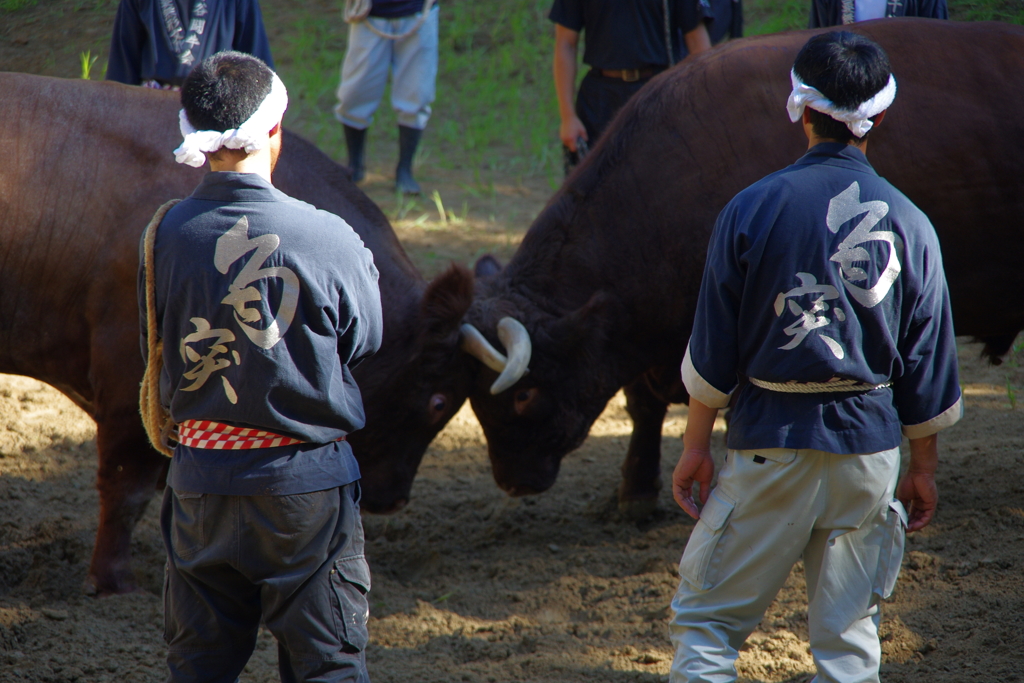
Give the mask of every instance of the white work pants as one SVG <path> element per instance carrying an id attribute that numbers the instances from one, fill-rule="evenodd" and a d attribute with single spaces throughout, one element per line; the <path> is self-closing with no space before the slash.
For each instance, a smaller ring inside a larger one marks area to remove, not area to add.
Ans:
<path id="1" fill-rule="evenodd" d="M 421 130 L 425 128 L 431 113 L 431 105 L 434 100 L 438 58 L 438 7 L 435 5 L 418 31 L 401 40 L 389 40 L 376 35 L 365 24 L 370 21 L 379 31 L 394 35 L 402 34 L 414 25 L 420 14 L 394 19 L 368 17 L 365 21 L 350 24 L 348 45 L 341 71 L 341 82 L 336 93 L 339 102 L 335 109 L 335 115 L 343 124 L 359 129 L 366 129 L 372 123 L 374 114 L 383 96 L 389 71 L 393 74 L 391 102 L 399 125 Z"/>
<path id="2" fill-rule="evenodd" d="M 891 594 L 902 561 L 906 512 L 893 495 L 899 472 L 899 448 L 874 454 L 841 455 L 812 450 L 767 449 L 729 452 L 727 461 L 692 533 L 680 563 L 681 583 L 672 604 L 674 614 L 669 631 L 676 648 L 670 683 L 723 683 L 735 681 L 738 651 L 785 582 L 794 563 L 803 555 L 808 593 L 810 644 L 818 674 L 813 683 L 877 683 L 881 653 L 877 634 L 880 601 Z"/>

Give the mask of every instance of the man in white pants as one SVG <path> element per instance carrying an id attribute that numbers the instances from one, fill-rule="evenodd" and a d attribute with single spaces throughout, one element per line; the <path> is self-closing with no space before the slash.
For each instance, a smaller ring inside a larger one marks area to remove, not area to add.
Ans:
<path id="1" fill-rule="evenodd" d="M 804 558 L 809 602 L 810 646 L 817 670 L 816 682 L 877 682 L 881 653 L 877 634 L 880 602 L 893 591 L 903 553 L 904 529 L 919 530 L 931 521 L 936 505 L 937 432 L 955 423 L 962 414 L 952 323 L 938 240 L 927 218 L 903 195 L 876 174 L 865 157 L 869 129 L 880 124 L 897 91 L 886 54 L 876 43 L 852 33 L 836 32 L 812 37 L 796 57 L 788 106 L 791 120 L 801 122 L 809 141 L 808 152 L 793 165 L 767 177 L 738 194 L 721 213 L 712 235 L 692 333 L 681 372 L 691 399 L 682 455 L 673 475 L 673 497 L 697 522 L 683 555 L 670 633 L 676 647 L 670 681 L 735 682 L 738 650 L 760 620 L 798 559 Z M 714 490 L 708 492 L 714 471 L 709 442 L 718 408 L 733 404 L 728 435 L 728 457 Z M 909 469 L 897 486 L 901 436 L 910 438 Z M 704 508 L 698 513 L 691 489 L 696 482 Z"/>
<path id="2" fill-rule="evenodd" d="M 358 182 L 365 176 L 365 147 L 366 131 L 383 96 L 389 71 L 392 75 L 392 106 L 396 113 L 399 129 L 399 160 L 396 170 L 396 190 L 408 194 L 420 194 L 420 188 L 412 174 L 412 164 L 422 133 L 429 119 L 434 98 L 438 59 L 438 7 L 430 0 L 373 0 L 367 17 L 350 24 L 348 45 L 337 93 L 336 117 L 343 123 L 353 181 Z"/>

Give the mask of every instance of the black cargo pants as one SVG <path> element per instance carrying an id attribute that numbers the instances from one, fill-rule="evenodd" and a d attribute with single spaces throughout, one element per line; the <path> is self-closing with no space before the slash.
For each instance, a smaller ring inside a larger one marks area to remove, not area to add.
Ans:
<path id="1" fill-rule="evenodd" d="M 359 482 L 338 488 L 290 496 L 230 496 L 174 491 L 168 486 L 162 499 L 161 526 L 168 558 L 164 592 L 165 628 L 171 682 L 234 683 L 254 650 L 261 617 L 278 642 L 281 680 L 285 683 L 369 682 L 365 664 L 370 573 L 363 552 L 364 538 L 358 506 Z"/>

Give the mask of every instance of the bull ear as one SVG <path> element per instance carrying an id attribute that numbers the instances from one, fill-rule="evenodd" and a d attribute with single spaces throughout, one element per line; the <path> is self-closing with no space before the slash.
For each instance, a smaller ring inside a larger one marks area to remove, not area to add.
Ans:
<path id="1" fill-rule="evenodd" d="M 474 267 L 474 275 L 479 279 L 491 277 L 496 275 L 501 272 L 502 266 L 496 257 L 490 254 L 485 254 L 478 259 Z"/>
<path id="2" fill-rule="evenodd" d="M 431 338 L 444 337 L 456 331 L 473 300 L 474 276 L 466 267 L 453 263 L 447 270 L 433 279 L 426 288 L 421 303 L 421 316 L 424 334 Z"/>

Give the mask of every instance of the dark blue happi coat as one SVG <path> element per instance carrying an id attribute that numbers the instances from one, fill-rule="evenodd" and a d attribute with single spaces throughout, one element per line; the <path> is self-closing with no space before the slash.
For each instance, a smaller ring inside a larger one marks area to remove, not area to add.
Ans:
<path id="1" fill-rule="evenodd" d="M 141 85 L 144 81 L 155 80 L 166 84 L 179 85 L 195 65 L 210 55 L 226 50 L 234 50 L 254 55 L 262 60 L 273 70 L 274 66 L 258 0 L 169 0 L 176 12 L 181 31 L 173 38 L 167 24 L 167 14 L 163 8 L 163 0 L 121 0 L 116 14 L 111 43 L 106 79 L 132 85 Z"/>
<path id="2" fill-rule="evenodd" d="M 841 454 L 878 452 L 900 445 L 901 432 L 911 438 L 927 436 L 954 423 L 962 413 L 953 325 L 937 236 L 926 216 L 895 188 L 878 176 L 860 151 L 845 144 L 825 143 L 816 146 L 794 164 L 765 178 L 738 194 L 721 213 L 711 238 L 692 336 L 683 365 L 683 377 L 690 395 L 711 407 L 723 407 L 738 387 L 728 433 L 729 448 L 811 448 Z M 765 390 L 746 382 L 747 377 L 775 383 L 852 379 L 871 386 L 892 382 L 891 387 L 859 392 L 797 394 Z"/>
<path id="3" fill-rule="evenodd" d="M 164 343 L 161 400 L 175 421 L 206 420 L 269 431 L 308 443 L 274 448 L 233 451 L 176 447 L 168 481 L 175 490 L 232 495 L 295 494 L 341 486 L 360 478 L 349 444 L 335 440 L 365 425 L 362 399 L 350 368 L 379 348 L 382 335 L 381 302 L 372 255 L 349 225 L 340 218 L 285 195 L 256 174 L 210 172 L 192 194 L 168 212 L 158 230 L 155 247 L 157 325 Z M 144 327 L 146 318 L 144 268 L 140 272 L 140 308 Z"/>

